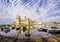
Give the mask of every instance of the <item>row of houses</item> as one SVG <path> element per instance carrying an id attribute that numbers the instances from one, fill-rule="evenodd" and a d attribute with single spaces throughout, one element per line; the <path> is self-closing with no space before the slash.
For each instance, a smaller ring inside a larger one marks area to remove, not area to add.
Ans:
<path id="1" fill-rule="evenodd" d="M 53 27 L 57 27 L 60 28 L 60 22 L 41 22 L 43 23 L 38 23 L 38 26 L 41 27 L 47 27 L 45 28 L 51 27 L 49 28 Z"/>

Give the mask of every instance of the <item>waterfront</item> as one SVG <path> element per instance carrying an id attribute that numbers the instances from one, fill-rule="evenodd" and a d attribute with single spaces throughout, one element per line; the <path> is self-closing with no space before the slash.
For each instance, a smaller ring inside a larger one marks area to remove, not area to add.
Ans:
<path id="1" fill-rule="evenodd" d="M 10 32 L 6 33 L 4 31 L 0 32 L 1 35 L 9 37 L 15 37 L 24 38 L 28 38 L 25 36 L 25 32 L 21 31 L 21 34 L 18 35 L 16 31 L 16 29 L 12 30 Z M 48 37 L 47 33 L 45 32 L 40 32 L 36 29 L 38 28 L 31 30 L 30 31 L 30 38 L 41 38 Z M 50 33 L 49 36 L 51 36 Z"/>
<path id="2" fill-rule="evenodd" d="M 18 14 L 16 18 L 16 21 L 13 22 L 9 24 L 0 25 L 0 42 L 59 42 L 60 41 L 60 36 L 57 36 L 57 34 L 60 35 L 60 27 L 57 26 L 60 26 L 60 23 L 59 22 L 49 22 L 49 23 L 38 23 L 36 21 L 33 21 L 28 18 L 25 16 L 25 19 L 24 20 L 19 19 L 22 18 Z M 56 33 L 58 33 L 56 34 Z"/>
<path id="3" fill-rule="evenodd" d="M 21 34 L 18 35 L 16 31 L 16 29 L 11 30 L 10 32 L 6 33 L 4 31 L 0 31 L 0 42 L 59 42 L 60 40 L 60 34 L 50 34 L 50 32 L 48 36 L 47 33 L 47 32 L 40 31 L 36 30 L 39 28 L 35 28 L 35 29 L 30 30 L 30 36 L 29 37 L 25 36 L 25 32 L 21 31 Z M 57 35 L 58 35 L 58 36 L 57 37 Z"/>

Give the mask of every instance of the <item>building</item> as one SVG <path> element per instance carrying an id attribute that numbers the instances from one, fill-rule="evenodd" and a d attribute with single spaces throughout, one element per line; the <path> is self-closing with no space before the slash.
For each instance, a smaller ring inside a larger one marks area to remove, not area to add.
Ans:
<path id="1" fill-rule="evenodd" d="M 52 28 L 50 27 L 56 27 L 60 28 L 60 22 L 41 22 L 43 23 L 39 23 L 38 25 L 39 27 L 43 27 L 50 28 L 48 27 Z"/>
<path id="2" fill-rule="evenodd" d="M 13 27 L 20 28 L 24 28 L 24 27 L 28 29 L 30 28 L 34 28 L 34 26 L 36 23 L 37 22 L 30 19 L 25 16 L 23 21 L 22 19 L 21 21 L 21 16 L 17 15 L 16 18 L 15 22 L 11 23 L 12 28 Z"/>

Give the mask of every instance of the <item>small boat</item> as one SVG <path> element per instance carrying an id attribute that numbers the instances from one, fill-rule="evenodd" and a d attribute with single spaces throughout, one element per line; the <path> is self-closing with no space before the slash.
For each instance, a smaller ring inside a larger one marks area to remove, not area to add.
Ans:
<path id="1" fill-rule="evenodd" d="M 38 28 L 38 31 L 42 31 L 47 32 L 47 29 L 45 28 Z"/>
<path id="2" fill-rule="evenodd" d="M 6 33 L 10 31 L 10 28 L 1 28 L 2 31 L 6 32 Z"/>

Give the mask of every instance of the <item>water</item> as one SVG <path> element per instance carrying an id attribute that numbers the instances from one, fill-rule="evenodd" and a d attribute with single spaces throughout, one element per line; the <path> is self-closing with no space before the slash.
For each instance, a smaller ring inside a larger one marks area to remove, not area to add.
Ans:
<path id="1" fill-rule="evenodd" d="M 10 32 L 6 33 L 0 30 L 0 34 L 4 36 L 11 37 L 15 37 L 18 38 L 16 37 L 23 39 L 24 38 L 28 38 L 28 37 L 25 36 L 25 32 L 21 31 L 21 34 L 18 35 L 16 31 L 16 29 L 12 30 Z M 36 29 L 30 30 L 30 37 L 29 38 L 40 38 L 48 37 L 47 33 L 45 32 L 41 32 L 37 30 L 39 28 L 34 28 Z M 49 36 L 51 36 L 50 33 Z"/>

